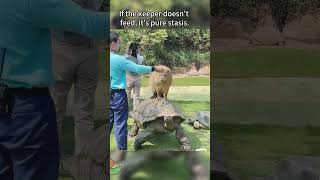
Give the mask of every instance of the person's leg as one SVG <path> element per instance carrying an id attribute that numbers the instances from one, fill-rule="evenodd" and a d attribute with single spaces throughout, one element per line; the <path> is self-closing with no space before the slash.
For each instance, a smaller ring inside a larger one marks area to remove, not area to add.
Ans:
<path id="1" fill-rule="evenodd" d="M 138 105 L 140 101 L 140 88 L 141 84 L 140 83 L 140 79 L 139 79 L 134 82 L 133 93 L 133 108 L 135 109 Z"/>
<path id="2" fill-rule="evenodd" d="M 73 83 L 74 69 L 74 64 L 72 60 L 69 55 L 70 47 L 61 44 L 55 41 L 53 41 L 52 55 L 53 61 L 53 69 L 54 75 L 56 82 L 50 89 L 51 94 L 53 99 L 55 103 L 56 112 L 58 128 L 58 132 L 60 139 L 64 118 L 65 120 L 67 106 L 68 94 L 70 90 Z"/>
<path id="3" fill-rule="evenodd" d="M 110 132 L 109 136 L 111 134 L 114 123 L 114 113 L 112 108 L 113 100 L 114 95 L 113 92 L 110 92 L 110 96 L 109 107 L 109 112 L 110 110 L 109 114 L 110 112 L 109 116 L 110 120 L 109 118 L 109 134 Z"/>
<path id="4" fill-rule="evenodd" d="M 9 180 L 14 180 L 13 173 L 12 157 L 11 157 L 9 149 L 5 146 L 11 144 L 9 139 L 8 138 L 10 130 L 10 128 L 9 124 L 11 120 L 9 113 L 3 110 L 0 110 L 0 157 L 0 179 Z M 8 103 L 4 102 L 4 99 L 1 99 L 0 102 L 2 106 L 6 106 L 7 104 Z"/>
<path id="5" fill-rule="evenodd" d="M 75 93 L 74 94 L 74 110 L 75 124 L 75 154 L 79 154 L 81 150 L 86 142 L 87 142 L 91 139 L 88 139 L 94 128 L 94 119 L 95 97 L 95 92 L 97 87 L 99 76 L 99 71 L 98 50 L 96 49 L 85 49 L 81 52 L 87 51 L 87 58 L 79 63 L 75 73 L 74 88 Z M 76 57 L 80 59 L 82 57 Z"/>
<path id="6" fill-rule="evenodd" d="M 128 103 L 127 96 L 125 91 L 120 91 L 122 92 L 115 92 L 113 97 L 112 104 L 110 104 L 110 108 L 112 109 L 114 117 L 113 116 L 115 127 L 115 133 L 118 150 L 127 150 L 127 138 L 128 132 L 127 128 L 128 110 Z"/>
<path id="7" fill-rule="evenodd" d="M 6 126 L 6 129 L 2 130 L 0 143 L 8 149 L 12 158 L 14 180 L 57 180 L 58 176 L 59 158 L 59 151 L 58 140 L 57 125 L 55 113 L 54 104 L 48 92 L 47 95 L 36 96 L 22 95 L 15 95 L 13 108 L 12 111 L 10 121 L 0 121 L 2 127 Z"/>
<path id="8" fill-rule="evenodd" d="M 134 84 L 133 86 L 133 81 L 132 81 L 130 76 L 127 75 L 126 78 L 126 92 L 128 99 L 128 104 L 131 105 L 132 103 L 132 98 L 131 94 L 133 89 Z"/>
<path id="9" fill-rule="evenodd" d="M 11 157 L 9 152 L 4 146 L 0 145 L 0 179 L 7 180 L 13 180 L 13 170 Z M 1 121 L 1 117 L 0 119 Z"/>
<path id="10" fill-rule="evenodd" d="M 127 83 L 126 93 L 127 93 L 128 100 L 130 100 L 131 96 L 132 89 L 133 89 L 132 85 L 130 85 Z"/>

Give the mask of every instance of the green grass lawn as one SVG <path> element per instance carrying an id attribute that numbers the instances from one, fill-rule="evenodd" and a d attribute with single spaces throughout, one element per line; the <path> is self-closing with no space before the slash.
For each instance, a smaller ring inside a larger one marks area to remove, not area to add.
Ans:
<path id="1" fill-rule="evenodd" d="M 153 138 L 149 141 L 143 144 L 142 150 L 179 150 L 179 144 L 175 137 L 175 132 L 168 134 L 163 134 Z M 184 123 L 183 122 L 182 126 L 191 140 L 193 149 L 203 148 L 209 151 L 210 149 L 210 130 L 196 130 L 188 124 Z M 193 117 L 197 111 L 207 111 L 211 108 L 209 102 L 175 101 L 174 103 L 179 107 L 185 116 L 189 117 Z M 113 150 L 116 148 L 116 145 L 114 133 L 114 129 L 110 136 L 110 149 Z M 128 139 L 128 150 L 133 152 L 133 139 Z M 133 123 L 133 119 L 129 117 L 128 124 L 128 130 L 130 131 Z"/>
<path id="2" fill-rule="evenodd" d="M 277 162 L 289 156 L 287 155 L 301 155 L 320 156 L 320 145 L 319 141 L 320 137 L 320 127 L 314 127 L 310 126 L 300 127 L 273 126 L 257 125 L 245 125 L 215 124 L 214 127 L 218 142 L 224 145 L 229 153 L 231 171 L 235 173 L 242 180 L 251 179 L 255 176 L 265 176 L 270 175 Z"/>
<path id="3" fill-rule="evenodd" d="M 320 52 L 318 51 L 284 48 L 255 48 L 257 49 L 239 50 L 224 52 L 216 52 L 210 57 L 212 58 L 211 63 L 213 65 L 214 69 L 213 77 L 222 78 L 235 78 L 258 77 L 320 77 L 320 73 L 319 69 L 320 65 Z"/>

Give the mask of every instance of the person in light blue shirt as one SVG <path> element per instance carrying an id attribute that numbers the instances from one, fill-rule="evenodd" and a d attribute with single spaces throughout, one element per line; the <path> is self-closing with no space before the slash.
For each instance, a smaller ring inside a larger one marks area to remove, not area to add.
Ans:
<path id="1" fill-rule="evenodd" d="M 109 17 L 108 13 L 104 12 L 99 13 L 82 9 L 81 7 L 70 0 L 26 0 L 22 2 L 19 0 L 0 0 L 0 48 L 6 48 L 5 60 L 1 77 L 1 81 L 11 87 L 47 87 L 53 84 L 54 81 L 51 64 L 51 31 L 63 31 L 67 30 L 80 33 L 94 39 L 102 40 L 108 38 L 107 32 L 109 27 Z"/>
<path id="2" fill-rule="evenodd" d="M 126 71 L 134 72 L 140 74 L 145 74 L 149 73 L 153 71 L 162 72 L 164 66 L 160 65 L 156 66 L 151 66 L 139 65 L 132 62 L 128 60 L 123 56 L 116 54 L 119 49 L 120 39 L 117 33 L 113 32 L 110 32 L 110 83 L 111 81 L 110 89 L 111 87 L 110 94 L 110 123 L 109 121 L 110 129 L 110 134 L 114 124 L 115 126 L 115 133 L 117 145 L 117 149 L 123 152 L 124 151 L 127 150 L 127 138 L 128 132 L 127 128 L 128 112 L 129 112 L 128 105 L 128 101 L 126 91 Z M 119 156 L 125 155 L 123 153 Z"/>
<path id="3" fill-rule="evenodd" d="M 94 12 L 82 9 L 80 6 L 70 0 L 0 0 L 0 108 L 0 180 L 58 180 L 59 155 L 59 151 L 56 116 L 54 104 L 50 96 L 48 87 L 54 83 L 51 63 L 51 31 L 69 31 L 76 32 L 94 39 L 104 40 L 108 38 L 109 20 L 109 14 L 105 12 Z"/>

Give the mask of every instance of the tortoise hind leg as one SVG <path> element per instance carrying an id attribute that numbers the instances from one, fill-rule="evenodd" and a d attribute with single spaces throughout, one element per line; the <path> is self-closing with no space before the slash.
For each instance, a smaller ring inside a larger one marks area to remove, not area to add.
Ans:
<path id="1" fill-rule="evenodd" d="M 181 126 L 179 124 L 176 128 L 176 138 L 177 140 L 180 144 L 180 149 L 184 151 L 187 151 L 192 150 L 191 143 L 190 139 L 188 137 Z"/>
<path id="2" fill-rule="evenodd" d="M 133 124 L 133 126 L 129 133 L 129 137 L 134 137 L 138 134 L 139 130 L 139 128 L 136 122 Z"/>
<path id="3" fill-rule="evenodd" d="M 136 136 L 134 142 L 134 149 L 136 150 L 140 149 L 142 144 L 144 143 L 152 137 L 154 136 L 154 132 L 147 129 L 145 129 Z"/>

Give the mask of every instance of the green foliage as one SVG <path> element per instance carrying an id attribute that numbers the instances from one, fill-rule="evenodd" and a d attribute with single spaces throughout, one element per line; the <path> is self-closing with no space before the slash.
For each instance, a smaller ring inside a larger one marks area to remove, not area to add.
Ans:
<path id="1" fill-rule="evenodd" d="M 122 10 L 139 11 L 137 10 L 152 11 L 158 11 L 165 10 L 169 9 L 172 5 L 172 0 L 134 0 L 136 1 L 128 0 L 111 0 L 111 17 L 118 15 L 119 11 Z"/>
<path id="2" fill-rule="evenodd" d="M 160 29 L 120 29 L 116 30 L 113 30 L 119 33 L 121 40 L 120 54 L 125 54 L 131 42 L 135 41 L 140 43 L 144 49 L 143 53 L 145 57 L 145 64 L 151 65 L 158 64 L 162 64 L 166 65 L 170 67 L 183 67 L 190 66 L 192 63 L 197 64 L 205 64 L 209 63 L 210 57 L 210 33 L 209 29 L 174 29 L 176 30 Z"/>
<path id="3" fill-rule="evenodd" d="M 292 21 L 304 15 L 309 14 L 319 14 L 320 6 L 320 1 L 316 0 L 212 0 L 211 9 L 211 13 L 213 16 L 226 17 L 235 17 L 239 18 L 243 17 L 248 18 L 253 21 L 251 22 L 258 23 L 265 14 L 266 7 L 269 7 L 276 26 L 281 33 L 287 24 Z"/>
<path id="4" fill-rule="evenodd" d="M 270 5 L 273 19 L 274 19 L 276 25 L 280 32 L 282 32 L 287 24 L 292 21 L 304 15 L 309 14 L 317 14 L 320 9 L 320 1 L 316 0 L 273 0 Z"/>

